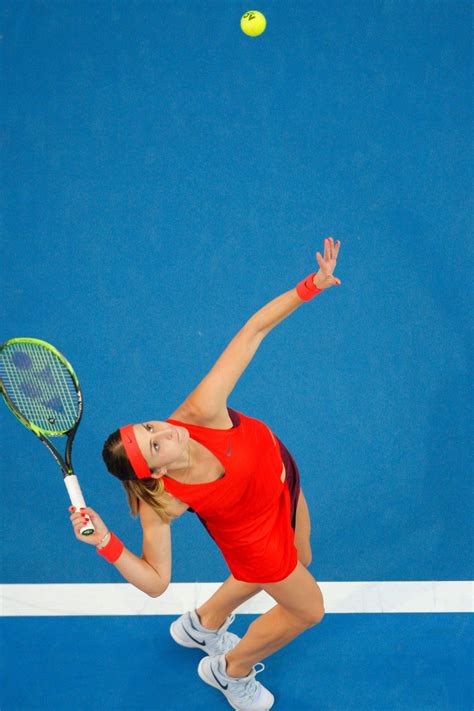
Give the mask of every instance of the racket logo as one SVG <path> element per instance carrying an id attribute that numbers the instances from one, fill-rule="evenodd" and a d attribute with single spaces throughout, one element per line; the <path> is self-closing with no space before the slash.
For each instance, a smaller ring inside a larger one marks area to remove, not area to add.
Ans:
<path id="1" fill-rule="evenodd" d="M 37 426 L 45 426 L 51 429 L 64 430 L 70 429 L 77 410 L 75 387 L 71 381 L 70 374 L 59 360 L 49 352 L 41 351 L 28 344 L 22 349 L 16 348 L 13 353 L 4 354 L 5 369 L 10 380 L 10 386 L 15 389 L 14 404 L 20 407 L 23 414 L 29 421 L 33 420 Z"/>

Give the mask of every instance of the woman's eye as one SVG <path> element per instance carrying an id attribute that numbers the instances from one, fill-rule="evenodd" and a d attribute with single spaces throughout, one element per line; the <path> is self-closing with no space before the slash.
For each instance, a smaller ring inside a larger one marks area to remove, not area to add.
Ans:
<path id="1" fill-rule="evenodd" d="M 159 444 L 155 442 L 156 443 L 152 443 L 154 444 L 152 445 L 155 450 L 155 451 L 159 451 L 159 445 Z M 157 447 L 158 449 L 156 449 Z"/>
<path id="2" fill-rule="evenodd" d="M 150 425 L 149 424 L 145 425 L 146 429 L 152 429 L 154 428 Z"/>

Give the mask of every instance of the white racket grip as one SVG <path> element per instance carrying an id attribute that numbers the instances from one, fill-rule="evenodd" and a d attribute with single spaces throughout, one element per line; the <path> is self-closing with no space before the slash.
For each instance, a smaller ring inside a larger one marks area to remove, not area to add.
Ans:
<path id="1" fill-rule="evenodd" d="M 68 475 L 63 478 L 72 504 L 76 509 L 78 511 L 86 506 L 80 486 L 76 475 Z M 90 535 L 94 533 L 95 529 L 91 521 L 89 520 L 86 525 L 81 528 L 80 531 L 81 535 Z"/>

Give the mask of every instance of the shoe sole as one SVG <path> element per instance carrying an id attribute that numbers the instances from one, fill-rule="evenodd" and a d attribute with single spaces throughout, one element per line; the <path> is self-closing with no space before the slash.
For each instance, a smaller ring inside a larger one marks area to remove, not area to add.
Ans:
<path id="1" fill-rule="evenodd" d="M 224 693 L 224 691 L 221 687 L 215 680 L 213 677 L 207 677 L 205 670 L 206 658 L 204 657 L 200 662 L 197 669 L 198 674 L 203 681 L 214 688 Z M 226 695 L 227 701 L 234 710 L 235 711 L 239 711 L 239 708 L 234 706 L 229 700 Z M 264 711 L 270 711 L 274 704 L 274 697 L 271 703 Z"/>

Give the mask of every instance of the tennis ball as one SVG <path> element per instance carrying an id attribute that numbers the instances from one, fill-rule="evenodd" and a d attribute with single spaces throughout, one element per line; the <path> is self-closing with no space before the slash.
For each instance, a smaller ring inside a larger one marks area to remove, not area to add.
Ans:
<path id="1" fill-rule="evenodd" d="M 241 19 L 241 30 L 247 35 L 253 37 L 260 35 L 265 31 L 266 25 L 266 18 L 261 12 L 253 10 L 245 13 Z"/>

